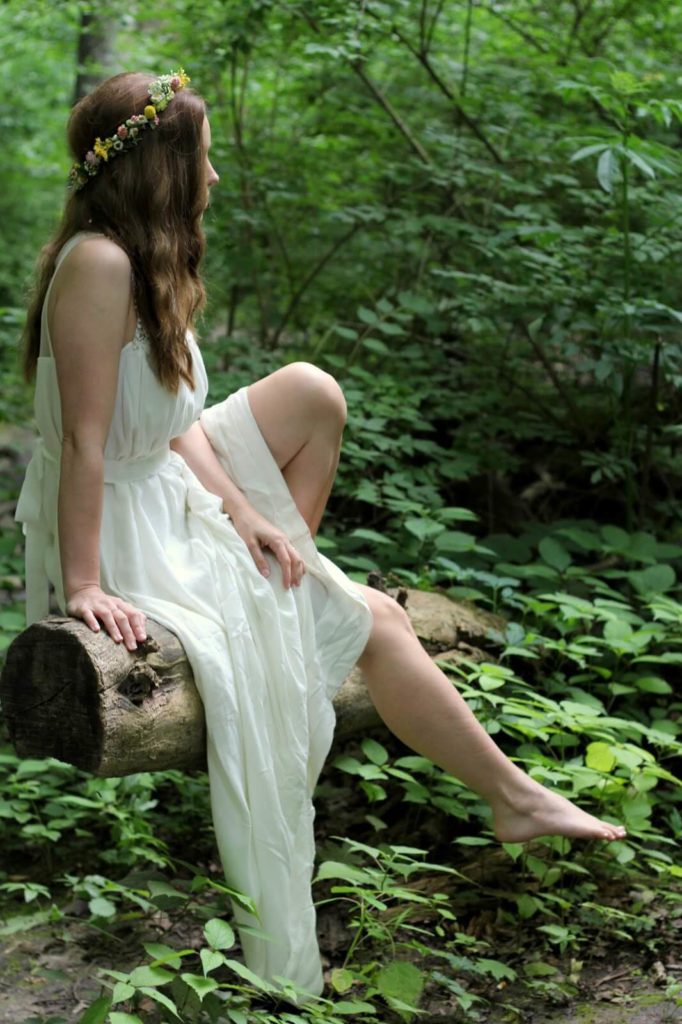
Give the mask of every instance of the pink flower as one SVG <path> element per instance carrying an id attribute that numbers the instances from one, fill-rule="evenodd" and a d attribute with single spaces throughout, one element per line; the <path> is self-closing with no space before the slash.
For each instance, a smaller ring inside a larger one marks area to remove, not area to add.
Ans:
<path id="1" fill-rule="evenodd" d="M 116 131 L 117 136 L 121 139 L 125 139 L 128 134 L 128 130 L 125 125 L 120 125 Z"/>
<path id="2" fill-rule="evenodd" d="M 85 158 L 86 163 L 95 166 L 99 165 L 100 160 L 92 150 L 91 150 L 86 153 Z"/>
<path id="3" fill-rule="evenodd" d="M 171 78 L 170 83 L 171 88 L 175 93 L 181 86 L 181 82 L 180 77 L 176 75 Z"/>

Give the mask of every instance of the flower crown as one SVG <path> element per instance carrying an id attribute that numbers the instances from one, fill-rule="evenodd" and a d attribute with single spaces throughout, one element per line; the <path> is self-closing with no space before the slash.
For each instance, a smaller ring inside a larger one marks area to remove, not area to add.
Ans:
<path id="1" fill-rule="evenodd" d="M 182 68 L 177 71 L 159 77 L 150 84 L 148 92 L 151 102 L 145 106 L 143 113 L 134 115 L 117 127 L 113 135 L 104 139 L 97 138 L 92 149 L 87 152 L 83 161 L 74 163 L 69 173 L 68 187 L 76 191 L 81 190 L 91 178 L 97 175 L 104 164 L 124 151 L 136 146 L 147 129 L 154 129 L 160 124 L 158 114 L 164 110 L 172 100 L 177 92 L 186 86 L 190 79 Z"/>

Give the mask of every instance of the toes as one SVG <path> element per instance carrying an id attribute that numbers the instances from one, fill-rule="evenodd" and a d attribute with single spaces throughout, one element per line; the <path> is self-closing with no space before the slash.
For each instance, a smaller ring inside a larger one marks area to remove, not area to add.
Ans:
<path id="1" fill-rule="evenodd" d="M 592 821 L 593 830 L 592 834 L 595 838 L 611 842 L 624 838 L 627 834 L 626 830 L 623 826 L 614 824 L 594 817 Z"/>

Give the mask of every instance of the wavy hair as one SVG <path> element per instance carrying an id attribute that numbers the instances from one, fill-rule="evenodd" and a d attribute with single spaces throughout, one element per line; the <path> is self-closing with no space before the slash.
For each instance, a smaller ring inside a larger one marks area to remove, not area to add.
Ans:
<path id="1" fill-rule="evenodd" d="M 172 392 L 177 392 L 182 379 L 193 387 L 191 359 L 185 338 L 206 298 L 199 270 L 205 244 L 201 221 L 208 197 L 202 136 L 205 102 L 189 88 L 183 88 L 161 114 L 158 127 L 142 136 L 138 145 L 107 163 L 81 190 L 69 193 L 57 233 L 41 252 L 24 334 L 24 368 L 27 378 L 32 379 L 40 351 L 41 312 L 58 253 L 69 238 L 80 231 L 102 232 L 124 249 L 131 262 L 133 295 L 138 315 L 150 340 L 152 362 L 159 381 Z M 119 74 L 103 82 L 72 108 L 66 136 L 75 161 L 82 161 L 97 137 L 109 137 L 124 120 L 142 111 L 149 102 L 148 89 L 155 76 L 138 72 Z"/>

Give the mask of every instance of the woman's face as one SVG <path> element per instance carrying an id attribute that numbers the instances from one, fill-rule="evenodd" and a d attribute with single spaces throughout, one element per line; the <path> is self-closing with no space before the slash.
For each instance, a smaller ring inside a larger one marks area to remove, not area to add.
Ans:
<path id="1" fill-rule="evenodd" d="M 206 186 L 208 190 L 216 183 L 219 181 L 219 177 L 211 163 L 209 155 L 211 144 L 211 131 L 209 122 L 207 117 L 204 117 L 202 128 L 202 140 L 204 156 L 204 170 Z M 207 194 L 206 207 L 209 203 L 208 191 Z"/>

